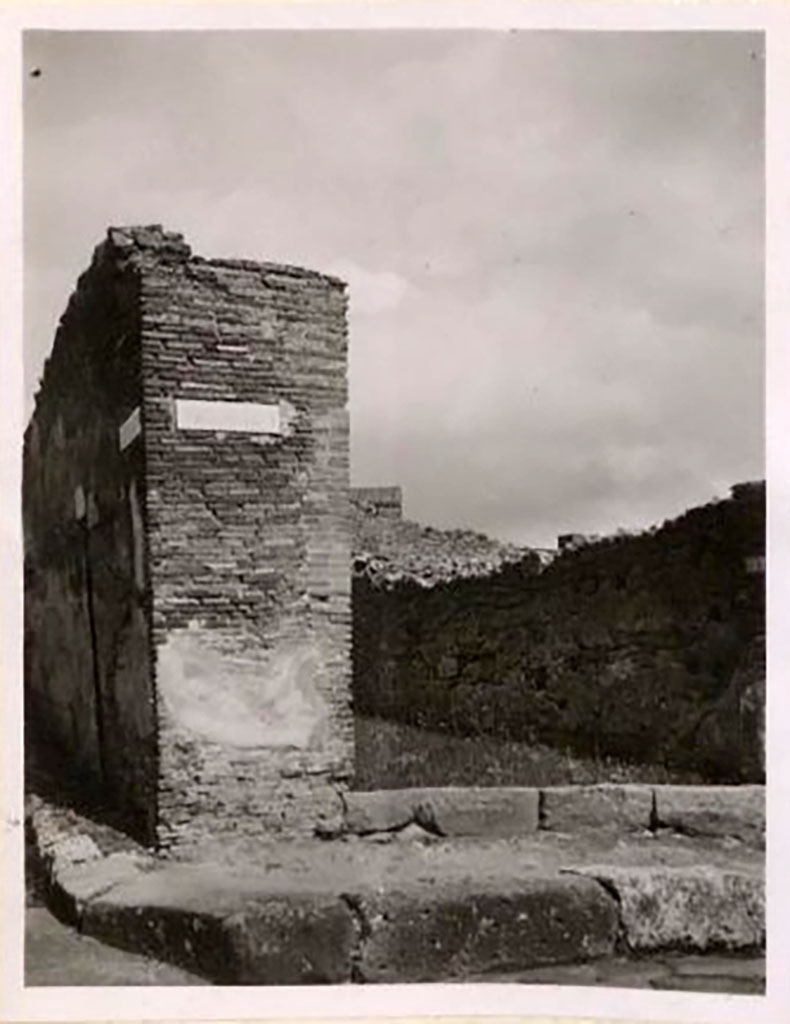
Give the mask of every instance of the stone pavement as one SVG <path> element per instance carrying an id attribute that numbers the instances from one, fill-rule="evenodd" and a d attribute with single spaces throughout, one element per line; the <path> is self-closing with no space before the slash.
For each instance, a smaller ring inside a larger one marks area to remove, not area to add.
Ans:
<path id="1" fill-rule="evenodd" d="M 489 974 L 469 977 L 463 980 L 490 983 L 508 983 L 639 988 L 730 994 L 761 995 L 765 993 L 765 957 L 744 957 L 709 954 L 699 955 L 665 954 L 641 958 L 613 957 L 583 964 L 561 965 L 503 974 Z"/>
<path id="2" fill-rule="evenodd" d="M 623 830 L 622 821 L 591 827 L 570 816 L 574 831 L 544 829 L 512 837 L 437 836 L 411 820 L 401 827 L 303 843 L 277 844 L 206 848 L 197 863 L 158 859 L 110 829 L 41 801 L 31 801 L 28 824 L 50 907 L 84 934 L 169 963 L 219 984 L 278 984 L 479 980 L 548 981 L 568 976 L 558 983 L 633 985 L 739 992 L 759 990 L 764 939 L 763 853 L 749 836 L 688 834 L 664 828 Z M 708 958 L 727 954 L 725 966 Z M 671 954 L 684 952 L 686 967 Z"/>
<path id="3" fill-rule="evenodd" d="M 468 976 L 461 980 L 469 982 L 629 987 L 759 995 L 765 991 L 765 961 L 763 957 L 669 955 L 648 957 L 637 960 L 621 957 L 581 964 L 559 965 L 517 972 Z M 25 964 L 25 986 L 100 986 L 123 985 L 193 986 L 211 984 L 206 980 L 172 966 L 106 945 L 61 923 L 44 906 L 30 906 L 26 912 Z"/>
<path id="4" fill-rule="evenodd" d="M 114 986 L 120 985 L 191 986 L 208 984 L 204 980 L 175 967 L 106 945 L 61 923 L 44 906 L 34 906 L 26 908 L 25 948 L 25 986 Z"/>
<path id="5" fill-rule="evenodd" d="M 42 889 L 40 876 L 26 872 L 24 965 L 26 986 L 87 986 L 140 985 L 181 986 L 206 985 L 206 981 L 176 967 L 109 946 L 82 934 L 55 918 L 45 905 L 45 893 Z"/>

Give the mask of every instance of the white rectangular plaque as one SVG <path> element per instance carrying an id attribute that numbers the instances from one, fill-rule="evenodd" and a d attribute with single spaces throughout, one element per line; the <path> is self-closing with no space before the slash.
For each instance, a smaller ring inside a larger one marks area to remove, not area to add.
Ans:
<path id="1" fill-rule="evenodd" d="M 120 450 L 123 451 L 141 432 L 140 409 L 138 405 L 119 428 L 119 440 Z"/>
<path id="2" fill-rule="evenodd" d="M 279 405 L 245 402 L 198 400 L 176 399 L 176 424 L 179 429 L 224 432 L 242 432 L 258 434 L 282 434 Z"/>

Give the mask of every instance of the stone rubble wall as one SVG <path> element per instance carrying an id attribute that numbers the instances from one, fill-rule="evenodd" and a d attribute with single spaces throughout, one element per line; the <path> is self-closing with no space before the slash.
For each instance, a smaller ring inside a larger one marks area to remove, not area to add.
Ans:
<path id="1" fill-rule="evenodd" d="M 644 534 L 619 536 L 570 548 L 543 566 L 533 552 L 511 558 L 494 553 L 490 566 L 478 572 L 468 556 L 454 572 L 451 535 L 405 523 L 396 543 L 375 518 L 357 525 L 353 586 L 355 709 L 360 713 L 460 735 L 483 734 L 556 746 L 584 754 L 688 768 L 715 782 L 761 781 L 764 774 L 764 597 L 765 485 L 736 485 L 731 498 L 695 509 Z M 403 542 L 409 529 L 416 540 L 412 554 Z"/>
<path id="2" fill-rule="evenodd" d="M 539 572 L 542 563 L 538 554 L 526 548 L 498 541 L 470 529 L 442 530 L 388 514 L 382 515 L 377 507 L 369 502 L 356 499 L 352 491 L 354 563 L 355 573 L 386 589 L 397 583 L 408 583 L 427 588 L 441 582 L 453 582 L 460 579 L 485 578 L 510 565 L 517 573 L 529 575 Z"/>
<path id="3" fill-rule="evenodd" d="M 370 514 L 382 516 L 391 519 L 402 519 L 403 507 L 402 489 L 397 486 L 358 486 L 351 488 L 350 496 L 352 504 L 355 508 L 361 508 Z"/>

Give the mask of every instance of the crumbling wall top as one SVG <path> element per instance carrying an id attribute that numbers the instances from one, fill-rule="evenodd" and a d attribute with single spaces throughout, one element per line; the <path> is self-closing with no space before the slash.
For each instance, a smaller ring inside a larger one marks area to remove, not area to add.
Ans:
<path id="1" fill-rule="evenodd" d="M 189 258 L 192 252 L 190 246 L 185 242 L 182 234 L 164 230 L 160 224 L 144 226 L 133 226 L 109 227 L 107 234 L 107 241 L 118 250 L 127 251 L 132 249 L 153 250 L 169 253 Z"/>
<path id="2" fill-rule="evenodd" d="M 372 515 L 379 515 L 398 519 L 403 517 L 403 501 L 402 488 L 398 486 L 359 486 L 350 488 L 350 499 L 354 505 Z"/>
<path id="3" fill-rule="evenodd" d="M 505 566 L 520 563 L 539 572 L 555 563 L 565 564 L 578 558 L 595 557 L 623 544 L 647 544 L 650 538 L 667 530 L 683 529 L 694 523 L 701 529 L 736 502 L 762 502 L 765 497 L 765 481 L 751 481 L 731 486 L 729 498 L 717 499 L 641 531 L 619 530 L 609 535 L 565 534 L 558 536 L 558 549 L 538 549 L 501 542 L 483 534 L 467 530 L 442 530 L 382 513 L 366 495 L 366 490 L 384 492 L 383 488 L 352 488 L 352 506 L 354 519 L 355 573 L 367 575 L 374 583 L 385 584 L 408 580 L 427 587 L 461 578 L 482 577 L 498 572 Z M 753 555 L 761 556 L 762 548 Z"/>
<path id="4" fill-rule="evenodd" d="M 509 565 L 523 563 L 535 571 L 540 569 L 540 559 L 531 549 L 501 542 L 474 531 L 460 529 L 442 530 L 393 516 L 373 514 L 365 504 L 352 503 L 354 530 L 354 571 L 384 585 L 406 581 L 428 587 L 462 578 L 485 577 Z"/>
<path id="5" fill-rule="evenodd" d="M 238 258 L 207 258 L 194 254 L 181 233 L 167 231 L 159 224 L 141 226 L 115 226 L 108 229 L 106 241 L 97 248 L 95 256 L 108 245 L 121 255 L 129 257 L 135 255 L 160 259 L 172 259 L 188 262 L 192 265 L 223 270 L 259 273 L 263 275 L 274 274 L 281 276 L 319 281 L 342 289 L 346 289 L 346 283 L 339 278 L 311 269 L 291 264 Z"/>

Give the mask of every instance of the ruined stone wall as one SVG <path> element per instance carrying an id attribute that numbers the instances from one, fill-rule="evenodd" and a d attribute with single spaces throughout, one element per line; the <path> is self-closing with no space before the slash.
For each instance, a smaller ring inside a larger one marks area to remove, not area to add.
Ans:
<path id="1" fill-rule="evenodd" d="M 617 537 L 565 551 L 547 566 L 536 568 L 534 555 L 504 561 L 485 574 L 466 569 L 452 577 L 398 564 L 392 556 L 384 562 L 373 555 L 369 527 L 358 529 L 353 587 L 354 631 L 354 701 L 356 711 L 459 734 L 483 733 L 570 748 L 583 753 L 688 767 L 719 781 L 758 780 L 762 775 L 761 722 L 764 688 L 764 548 L 765 498 L 763 485 L 735 487 L 732 499 L 706 505 L 643 535 Z"/>
<path id="2" fill-rule="evenodd" d="M 142 274 L 143 406 L 160 750 L 160 841 L 165 845 L 194 843 L 201 837 L 308 833 L 342 808 L 337 791 L 353 772 L 353 726 L 350 707 L 350 540 L 345 295 L 342 283 L 318 274 L 280 266 L 159 254 Z M 177 404 L 184 400 L 274 405 L 282 433 L 269 435 L 181 428 Z"/>
<path id="3" fill-rule="evenodd" d="M 402 489 L 397 486 L 359 486 L 351 488 L 350 496 L 353 505 L 370 513 L 392 519 L 401 519 L 403 514 L 403 506 Z"/>
<path id="4" fill-rule="evenodd" d="M 25 542 L 25 719 L 43 747 L 55 746 L 69 760 L 70 772 L 86 793 L 93 790 L 122 810 L 127 827 L 143 838 L 150 838 L 154 829 L 156 756 L 154 713 L 148 653 L 147 592 L 143 552 L 144 470 L 139 448 L 120 446 L 119 427 L 142 398 L 137 276 L 131 267 L 118 260 L 111 244 L 98 247 L 90 267 L 80 279 L 59 327 L 24 443 L 23 511 Z"/>
<path id="5" fill-rule="evenodd" d="M 388 585 L 405 580 L 423 586 L 432 586 L 439 582 L 490 575 L 504 565 L 521 563 L 520 572 L 537 572 L 540 566 L 540 557 L 529 549 L 495 540 L 480 533 L 465 529 L 445 530 L 422 525 L 416 522 L 380 512 L 374 505 L 352 501 L 355 570 Z"/>
<path id="6" fill-rule="evenodd" d="M 110 229 L 64 316 L 25 440 L 26 634 L 26 705 L 32 738 L 55 743 L 125 827 L 162 847 L 196 848 L 202 841 L 311 833 L 342 813 L 341 791 L 353 773 L 353 725 L 350 704 L 350 532 L 345 285 L 335 279 L 288 266 L 196 258 L 180 236 L 152 228 Z"/>

